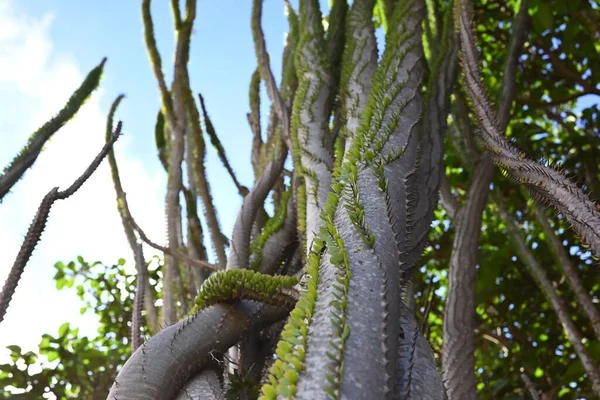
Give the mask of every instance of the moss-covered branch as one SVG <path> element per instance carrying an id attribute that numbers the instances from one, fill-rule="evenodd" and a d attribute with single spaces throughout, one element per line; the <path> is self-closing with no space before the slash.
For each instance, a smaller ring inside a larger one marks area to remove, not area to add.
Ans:
<path id="1" fill-rule="evenodd" d="M 375 74 L 371 91 L 361 116 L 355 139 L 339 172 L 322 214 L 323 226 L 312 247 L 306 271 L 306 290 L 292 313 L 277 349 L 278 359 L 271 369 L 270 385 L 263 387 L 264 398 L 293 397 L 302 399 L 323 398 L 353 398 L 364 395 L 374 398 L 396 397 L 407 391 L 418 398 L 435 398 L 443 393 L 440 377 L 431 363 L 431 350 L 416 329 L 404 333 L 404 341 L 399 334 L 413 317 L 402 305 L 399 288 L 405 278 L 404 273 L 414 267 L 431 220 L 428 210 L 433 207 L 434 197 L 421 195 L 417 188 L 430 189 L 429 182 L 423 181 L 421 171 L 432 167 L 439 158 L 424 152 L 436 152 L 436 147 L 430 147 L 430 138 L 438 132 L 423 132 L 421 88 L 424 63 L 421 41 L 421 24 L 424 12 L 424 1 L 408 1 L 396 9 L 386 39 L 387 44 L 381 63 Z M 355 1 L 352 7 L 367 7 L 368 1 Z M 425 375 L 429 378 L 427 392 L 416 382 L 425 382 Z"/>
<path id="2" fill-rule="evenodd" d="M 312 242 L 321 224 L 319 215 L 325 204 L 330 189 L 333 164 L 333 138 L 329 129 L 329 119 L 331 112 L 329 101 L 332 86 L 329 62 L 327 58 L 321 11 L 317 0 L 301 0 L 300 4 L 299 33 L 300 41 L 297 48 L 295 64 L 298 78 L 298 87 L 294 101 L 291 130 L 293 158 L 296 170 L 303 175 L 305 188 L 298 187 L 299 192 L 298 196 L 300 227 L 306 231 L 306 244 Z"/>
<path id="3" fill-rule="evenodd" d="M 0 176 L 0 201 L 4 197 L 23 175 L 27 169 L 32 166 L 42 150 L 45 143 L 61 128 L 73 117 L 98 86 L 104 69 L 106 58 L 104 58 L 99 65 L 90 71 L 81 85 L 71 96 L 62 110 L 54 117 L 48 121 L 28 138 L 28 143 L 23 147 L 19 153 L 4 170 Z"/>
<path id="4" fill-rule="evenodd" d="M 372 18 L 374 1 L 359 2 L 351 9 L 348 19 L 348 35 L 346 39 L 346 46 L 343 56 L 343 65 L 341 73 L 341 86 L 340 93 L 342 108 L 342 119 L 343 127 L 341 132 L 345 139 L 345 155 L 352 145 L 353 139 L 359 124 L 360 113 L 365 107 L 370 91 L 374 74 L 377 67 L 377 46 Z M 343 158 L 338 157 L 338 162 Z"/>
<path id="5" fill-rule="evenodd" d="M 288 276 L 279 276 L 267 275 L 245 269 L 221 271 L 212 275 L 205 281 L 199 294 L 196 299 L 196 306 L 192 313 L 194 314 L 212 305 L 219 303 L 230 303 L 242 300 L 253 300 L 274 306 L 285 307 L 292 309 L 297 300 L 297 295 L 293 288 L 298 282 L 297 278 Z"/>

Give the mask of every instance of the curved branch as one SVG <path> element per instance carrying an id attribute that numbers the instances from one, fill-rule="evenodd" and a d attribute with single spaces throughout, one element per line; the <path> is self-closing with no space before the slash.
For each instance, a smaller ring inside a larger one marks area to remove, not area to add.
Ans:
<path id="1" fill-rule="evenodd" d="M 188 381 L 175 400 L 189 400 L 193 399 L 212 400 L 226 400 L 218 377 L 215 371 L 210 369 L 205 369 L 193 378 Z"/>
<path id="2" fill-rule="evenodd" d="M 262 247 L 260 254 L 260 261 L 256 267 L 256 270 L 264 274 L 271 274 L 276 273 L 278 268 L 288 252 L 289 246 L 294 243 L 297 235 L 296 207 L 293 196 L 289 196 L 288 202 L 285 207 L 285 212 L 281 217 L 285 218 L 280 229 L 274 232 L 267 238 Z"/>
<path id="3" fill-rule="evenodd" d="M 176 121 L 176 117 L 172 100 L 167 87 L 162 68 L 162 62 L 160 54 L 158 51 L 157 44 L 155 39 L 153 22 L 151 12 L 151 0 L 142 0 L 142 15 L 144 30 L 144 36 L 153 72 L 158 83 L 162 104 L 164 109 L 163 113 L 168 125 L 173 129 L 177 126 Z"/>
<path id="4" fill-rule="evenodd" d="M 80 177 L 76 179 L 74 183 L 64 191 L 59 191 L 57 186 L 50 190 L 43 199 L 31 224 L 7 278 L 0 294 L 0 322 L 2 322 L 19 282 L 25 267 L 40 239 L 48 219 L 51 207 L 56 200 L 66 199 L 76 192 L 98 167 L 120 135 L 123 123 L 119 122 L 109 141 L 105 144 L 100 152 Z"/>
<path id="5" fill-rule="evenodd" d="M 181 261 L 197 267 L 208 269 L 212 271 L 217 271 L 219 267 L 202 260 L 197 260 L 170 248 L 159 245 L 151 240 L 137 223 L 133 217 L 128 206 L 125 194 L 124 195 L 121 205 L 125 211 L 128 220 L 136 231 L 137 231 L 141 239 L 150 246 Z"/>
<path id="6" fill-rule="evenodd" d="M 184 385 L 205 367 L 211 364 L 213 357 L 217 358 L 229 348 L 239 341 L 244 334 L 257 331 L 287 316 L 289 311 L 283 308 L 261 305 L 251 301 L 241 301 L 232 305 L 217 304 L 209 307 L 161 331 L 140 347 L 129 359 L 120 371 L 108 395 L 106 400 L 145 399 L 171 399 L 176 397 L 184 387 Z"/>
<path id="7" fill-rule="evenodd" d="M 466 87 L 473 104 L 473 110 L 478 119 L 481 129 L 480 135 L 492 157 L 493 161 L 516 181 L 528 187 L 535 200 L 551 203 L 567 220 L 581 237 L 582 241 L 588 242 L 595 254 L 600 256 L 600 214 L 595 205 L 579 187 L 565 177 L 561 172 L 552 167 L 529 160 L 505 139 L 502 134 L 501 125 L 502 121 L 498 121 L 495 114 L 486 98 L 487 94 L 481 83 L 481 75 L 479 69 L 478 56 L 468 8 L 464 0 L 457 3 L 459 8 L 458 19 L 458 24 L 462 46 L 463 62 L 465 73 Z"/>
<path id="8" fill-rule="evenodd" d="M 262 175 L 248 195 L 244 199 L 243 203 L 235 223 L 231 239 L 231 248 L 226 269 L 248 268 L 249 258 L 250 254 L 249 250 L 250 240 L 253 225 L 259 210 L 263 205 L 265 199 L 283 170 L 284 163 L 287 156 L 287 149 L 282 149 L 283 154 L 276 155 L 276 159 L 272 161 L 266 166 Z"/>

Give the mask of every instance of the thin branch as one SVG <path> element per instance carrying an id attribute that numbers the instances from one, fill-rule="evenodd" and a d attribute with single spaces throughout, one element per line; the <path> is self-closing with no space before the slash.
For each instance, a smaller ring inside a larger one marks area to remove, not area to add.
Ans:
<path id="1" fill-rule="evenodd" d="M 260 98 L 260 81 L 261 81 L 259 68 L 257 68 L 252 75 L 249 91 L 249 97 L 250 113 L 247 114 L 248 121 L 253 134 L 251 160 L 255 176 L 258 177 L 259 166 L 260 162 L 261 150 L 263 145 L 261 129 Z"/>
<path id="2" fill-rule="evenodd" d="M 163 107 L 163 113 L 168 124 L 174 130 L 176 126 L 176 119 L 172 99 L 169 93 L 162 69 L 162 63 L 155 39 L 153 23 L 151 13 L 151 0 L 142 0 L 142 12 L 144 31 L 144 36 L 150 60 L 155 77 L 158 83 Z"/>
<path id="3" fill-rule="evenodd" d="M 532 400 L 540 400 L 540 398 L 539 394 L 528 375 L 523 372 L 520 376 L 524 383 L 526 388 L 530 395 Z"/>
<path id="4" fill-rule="evenodd" d="M 217 135 L 214 127 L 207 112 L 202 94 L 198 94 L 200 102 L 201 108 L 204 118 L 206 130 L 211 140 L 212 145 L 214 146 L 221 160 L 232 179 L 240 195 L 243 197 L 249 193 L 248 188 L 240 184 L 230 164 L 224 149 Z"/>
<path id="5" fill-rule="evenodd" d="M 600 95 L 600 90 L 596 88 L 595 84 L 583 78 L 581 74 L 576 71 L 576 66 L 572 64 L 568 65 L 567 63 L 570 59 L 561 60 L 558 55 L 558 51 L 551 51 L 544 43 L 539 47 L 542 47 L 549 59 L 552 65 L 553 72 L 558 73 L 559 78 L 562 78 L 573 81 L 582 86 L 584 90 L 591 93 L 591 94 Z"/>
<path id="6" fill-rule="evenodd" d="M 180 5 L 179 0 L 171 0 L 171 7 L 174 20 L 174 25 L 176 32 L 177 30 L 178 32 L 181 27 L 182 23 L 182 19 L 180 9 Z"/>
<path id="7" fill-rule="evenodd" d="M 442 205 L 450 217 L 450 218 L 455 219 L 460 207 L 458 200 L 454 194 L 452 194 L 447 178 L 446 173 L 442 172 L 440 180 L 440 201 Z"/>
<path id="8" fill-rule="evenodd" d="M 134 297 L 134 306 L 132 314 L 131 339 L 131 345 L 132 353 L 135 352 L 142 342 L 141 333 L 142 312 L 146 289 L 145 281 L 147 277 L 147 271 L 143 253 L 142 243 L 137 243 L 136 249 L 135 260 L 137 268 L 137 278 L 136 291 Z"/>
<path id="9" fill-rule="evenodd" d="M 200 115 L 192 93 L 189 87 L 189 79 L 187 75 L 187 71 L 182 71 L 182 93 L 187 112 L 190 117 L 191 132 L 195 146 L 194 158 L 195 162 L 194 169 L 194 176 L 196 180 L 196 186 L 198 190 L 204 206 L 204 212 L 209 230 L 212 243 L 217 256 L 219 266 L 223 269 L 227 263 L 227 257 L 225 251 L 225 241 L 221 229 L 215 206 L 211 194 L 209 182 L 206 175 L 206 171 L 204 163 L 206 154 L 203 133 L 200 124 Z"/>
<path id="10" fill-rule="evenodd" d="M 105 144 L 100 152 L 80 177 L 76 179 L 74 183 L 64 191 L 59 191 L 57 186 L 50 190 L 43 199 L 32 222 L 3 287 L 2 292 L 0 292 L 0 322 L 4 321 L 3 320 L 26 265 L 40 239 L 47 222 L 51 207 L 56 200 L 66 199 L 76 192 L 93 173 L 100 164 L 120 135 L 123 123 L 119 122 L 110 140 Z"/>
<path id="11" fill-rule="evenodd" d="M 257 59 L 262 78 L 265 83 L 269 97 L 275 108 L 283 130 L 283 134 L 288 150 L 292 148 L 290 136 L 290 115 L 289 110 L 280 94 L 270 65 L 269 56 L 266 49 L 266 45 L 261 24 L 263 0 L 253 0 L 253 7 L 251 23 L 254 40 Z"/>
<path id="12" fill-rule="evenodd" d="M 185 115 L 176 112 L 183 107 L 176 109 L 176 105 L 180 106 L 182 102 L 175 104 L 175 100 L 181 100 L 178 95 L 178 78 L 187 67 L 187 61 L 189 57 L 189 45 L 192 27 L 195 14 L 195 1 L 191 0 L 187 2 L 186 7 L 188 14 L 185 21 L 181 23 L 177 32 L 177 38 L 174 69 L 176 76 L 172 98 L 167 88 L 162 69 L 162 62 L 157 47 L 151 14 L 150 0 L 142 0 L 142 12 L 145 40 L 154 74 L 158 84 L 162 102 L 163 111 L 171 136 L 168 163 L 168 176 L 166 200 L 167 234 L 169 247 L 174 250 L 177 246 L 177 219 L 175 214 L 178 210 L 179 196 L 182 177 L 181 165 L 184 151 L 184 139 L 186 123 Z M 163 301 L 163 322 L 166 326 L 174 323 L 176 318 L 175 303 L 172 292 L 171 286 L 175 278 L 175 271 L 177 267 L 174 259 L 167 255 L 164 276 Z M 176 22 L 179 14 L 179 10 L 174 10 Z"/>
<path id="13" fill-rule="evenodd" d="M 187 229 L 187 251 L 189 256 L 194 259 L 203 260 L 207 260 L 207 253 L 206 248 L 204 245 L 204 234 L 201 222 L 197 212 L 196 195 L 190 190 L 184 188 L 183 191 L 186 203 Z M 195 277 L 195 282 L 196 286 L 195 291 L 195 295 L 199 291 L 202 284 L 210 272 L 203 269 L 194 269 L 193 273 Z M 193 188 L 191 181 L 189 186 Z"/>
<path id="14" fill-rule="evenodd" d="M 583 336 L 574 323 L 564 300 L 557 294 L 544 269 L 535 258 L 522 236 L 515 220 L 507 211 L 504 200 L 501 196 L 497 187 L 494 196 L 494 201 L 497 206 L 497 211 L 506 224 L 508 233 L 522 261 L 528 269 L 528 271 L 534 278 L 540 290 L 551 305 L 559 320 L 567 337 L 571 344 L 590 380 L 596 395 L 600 395 L 600 371 L 595 361 L 584 344 Z"/>
<path id="15" fill-rule="evenodd" d="M 541 108 L 554 107 L 562 105 L 578 99 L 581 97 L 586 96 L 592 94 L 596 95 L 600 95 L 596 90 L 592 91 L 588 90 L 584 90 L 579 92 L 573 93 L 560 98 L 554 99 L 550 101 L 540 101 L 536 99 L 526 98 L 522 97 L 518 98 L 519 102 L 525 105 L 536 108 Z"/>
<path id="16" fill-rule="evenodd" d="M 183 262 L 185 262 L 196 267 L 208 269 L 214 271 L 218 271 L 218 267 L 205 261 L 193 259 L 185 254 L 160 245 L 151 240 L 133 218 L 127 203 L 126 197 L 124 194 L 121 205 L 125 212 L 128 220 L 143 241 L 155 249 L 163 252 Z"/>
<path id="17" fill-rule="evenodd" d="M 23 147 L 19 153 L 0 175 L 0 201 L 4 197 L 23 175 L 27 169 L 33 165 L 42 150 L 45 143 L 74 116 L 96 88 L 98 87 L 103 71 L 104 66 L 107 59 L 105 57 L 99 65 L 90 71 L 81 85 L 71 96 L 62 110 L 54 117 L 48 121 L 34 133 L 29 139 L 27 145 Z"/>
<path id="18" fill-rule="evenodd" d="M 533 204 L 534 213 L 545 234 L 549 247 L 560 267 L 564 272 L 572 288 L 583 311 L 589 319 L 597 339 L 600 343 L 600 312 L 597 307 L 593 302 L 589 293 L 584 287 L 576 267 L 570 259 L 568 254 L 561 241 L 552 228 L 548 219 L 539 205 Z"/>
<path id="19" fill-rule="evenodd" d="M 137 259 L 137 249 L 138 245 L 134 230 L 128 222 L 123 210 L 119 206 L 120 200 L 124 194 L 122 186 L 118 167 L 113 148 L 108 153 L 107 158 L 111 171 L 111 175 L 116 194 L 117 202 L 117 206 L 126 238 L 136 261 Z M 144 300 L 147 313 L 147 322 L 152 332 L 157 332 L 159 329 L 157 309 L 154 304 L 154 297 L 151 290 L 144 290 Z M 107 119 L 106 134 L 106 140 L 110 141 L 113 129 L 113 119 L 117 109 L 124 96 L 120 95 L 115 100 L 111 106 Z M 144 284 L 146 288 L 150 285 L 147 273 L 144 277 Z"/>
<path id="20" fill-rule="evenodd" d="M 481 128 L 481 137 L 492 156 L 492 160 L 516 181 L 528 187 L 533 197 L 539 201 L 550 203 L 562 214 L 580 236 L 583 242 L 587 241 L 596 255 L 600 255 L 600 212 L 596 209 L 595 205 L 579 187 L 568 179 L 559 171 L 549 166 L 529 160 L 505 139 L 502 133 L 500 123 L 486 98 L 487 94 L 485 89 L 482 85 L 477 51 L 468 8 L 464 0 L 458 3 L 459 11 L 457 15 L 462 45 L 463 63 L 465 74 L 466 87 L 473 104 L 473 110 L 479 121 Z"/>

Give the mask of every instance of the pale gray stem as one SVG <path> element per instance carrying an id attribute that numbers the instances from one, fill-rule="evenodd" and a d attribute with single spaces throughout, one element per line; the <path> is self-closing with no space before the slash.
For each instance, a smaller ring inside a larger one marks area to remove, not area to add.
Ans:
<path id="1" fill-rule="evenodd" d="M 176 398 L 176 400 L 225 400 L 224 392 L 218 377 L 215 371 L 208 369 L 204 370 L 193 378 L 189 380 Z"/>
<path id="2" fill-rule="evenodd" d="M 231 248 L 226 269 L 248 268 L 249 256 L 249 244 L 253 225 L 257 214 L 272 187 L 282 171 L 287 154 L 287 150 L 283 150 L 281 154 L 276 155 L 277 158 L 267 164 L 262 175 L 248 195 L 244 199 L 243 203 L 235 223 L 232 235 L 231 244 Z"/>
<path id="3" fill-rule="evenodd" d="M 137 278 L 136 291 L 134 297 L 134 306 L 132 314 L 131 343 L 132 353 L 142 344 L 141 330 L 142 312 L 146 288 L 145 283 L 147 279 L 147 271 L 143 254 L 142 243 L 137 243 L 136 246 L 135 260 L 137 268 Z"/>
<path id="4" fill-rule="evenodd" d="M 173 399 L 178 395 L 188 381 L 225 352 L 231 346 L 238 342 L 243 335 L 263 328 L 287 316 L 289 311 L 283 308 L 260 305 L 251 301 L 242 301 L 232 305 L 219 304 L 207 308 L 198 313 L 164 329 L 141 346 L 128 360 L 120 371 L 108 395 L 107 400 L 138 400 Z"/>
<path id="5" fill-rule="evenodd" d="M 532 400 L 540 400 L 540 397 L 537 390 L 536 390 L 534 385 L 530 378 L 529 378 L 527 374 L 523 373 L 521 373 L 521 379 L 522 379 L 524 383 L 526 388 L 530 395 Z"/>

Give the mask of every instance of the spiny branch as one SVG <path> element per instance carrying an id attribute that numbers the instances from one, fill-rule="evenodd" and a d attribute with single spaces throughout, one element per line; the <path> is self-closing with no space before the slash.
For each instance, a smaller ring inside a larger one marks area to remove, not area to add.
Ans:
<path id="1" fill-rule="evenodd" d="M 221 269 L 225 267 L 227 263 L 227 257 L 225 251 L 225 242 L 220 225 L 216 208 L 213 201 L 204 163 L 206 154 L 205 144 L 200 123 L 200 115 L 189 85 L 189 78 L 186 70 L 181 72 L 181 90 L 186 110 L 190 118 L 191 133 L 195 147 L 194 152 L 194 173 L 195 183 L 204 207 L 204 212 L 207 222 L 213 247 L 217 255 L 218 263 Z"/>
<path id="2" fill-rule="evenodd" d="M 157 44 L 155 39 L 153 22 L 151 12 L 151 0 L 142 0 L 142 14 L 144 30 L 144 36 L 150 60 L 155 77 L 158 83 L 163 109 L 163 114 L 169 126 L 173 129 L 176 127 L 176 118 L 172 100 L 167 87 L 162 68 L 162 62 L 161 57 L 158 51 Z"/>
<path id="3" fill-rule="evenodd" d="M 253 0 L 252 17 L 251 22 L 256 54 L 260 72 L 262 79 L 265 83 L 269 97 L 275 108 L 283 130 L 283 136 L 289 149 L 292 148 L 290 137 L 290 119 L 289 110 L 280 94 L 270 65 L 269 56 L 266 49 L 266 45 L 261 24 L 263 0 Z"/>
<path id="4" fill-rule="evenodd" d="M 207 112 L 202 94 L 198 94 L 199 97 L 201 108 L 204 118 L 206 130 L 210 138 L 212 144 L 216 150 L 220 159 L 231 177 L 239 193 L 243 198 L 248 192 L 248 188 L 240 184 L 230 164 L 224 149 L 217 135 L 214 127 Z"/>
<path id="5" fill-rule="evenodd" d="M 134 229 L 139 235 L 142 240 L 150 246 L 181 261 L 197 267 L 217 271 L 219 267 L 202 260 L 197 260 L 175 250 L 159 245 L 151 240 L 137 223 L 133 217 L 128 206 L 125 193 L 120 205 L 124 211 L 129 222 Z"/>
<path id="6" fill-rule="evenodd" d="M 146 289 L 145 281 L 147 278 L 147 271 L 143 253 L 142 243 L 138 243 L 136 247 L 135 260 L 137 268 L 137 279 L 136 290 L 134 300 L 134 306 L 132 314 L 131 339 L 131 347 L 133 353 L 142 344 L 141 332 L 142 312 Z"/>
<path id="7" fill-rule="evenodd" d="M 472 102 L 473 109 L 481 127 L 481 137 L 492 156 L 493 161 L 516 181 L 527 186 L 534 197 L 541 201 L 550 203 L 563 215 L 581 237 L 583 241 L 588 242 L 595 254 L 600 256 L 600 214 L 593 203 L 588 197 L 577 185 L 565 178 L 563 174 L 550 166 L 542 164 L 529 160 L 505 139 L 501 133 L 501 125 L 492 109 L 488 100 L 486 91 L 481 83 L 477 50 L 471 24 L 471 18 L 466 0 L 459 0 L 457 4 L 456 12 L 457 24 L 461 40 L 466 87 Z"/>
<path id="8" fill-rule="evenodd" d="M 31 167 L 39 155 L 45 143 L 76 114 L 84 103 L 98 86 L 102 75 L 104 66 L 107 59 L 105 57 L 98 66 L 91 70 L 81 85 L 72 95 L 62 110 L 54 117 L 48 121 L 30 137 L 27 144 L 4 170 L 0 177 L 0 201 L 10 190 L 23 175 L 27 169 Z"/>
<path id="9" fill-rule="evenodd" d="M 115 156 L 114 149 L 111 148 L 107 156 L 111 171 L 111 175 L 117 198 L 117 206 L 126 238 L 137 263 L 138 245 L 134 230 L 128 221 L 125 213 L 119 205 L 124 197 L 124 192 L 121 181 L 118 167 Z M 158 317 L 152 292 L 149 290 L 145 290 L 143 295 L 147 316 L 148 324 L 153 332 L 159 331 Z M 120 103 L 123 99 L 125 95 L 121 95 L 116 98 L 111 106 L 107 119 L 106 134 L 106 141 L 110 141 L 112 136 L 113 124 L 113 118 Z M 149 279 L 146 273 L 143 277 L 144 281 L 143 284 L 145 288 L 149 287 Z M 139 290 L 136 299 L 140 298 Z M 138 275 L 138 279 L 141 279 L 141 275 Z"/>
<path id="10" fill-rule="evenodd" d="M 232 304 L 219 304 L 213 305 L 159 332 L 140 347 L 128 360 L 120 371 L 106 399 L 130 399 L 134 398 L 165 399 L 172 398 L 184 388 L 186 383 L 205 368 L 213 365 L 213 357 L 220 357 L 225 351 L 236 343 L 246 334 L 258 331 L 288 316 L 290 311 L 284 307 L 274 307 L 250 301 L 243 300 Z M 152 385 L 140 384 L 140 382 L 152 382 Z M 176 380 L 172 374 L 177 371 Z"/>
<path id="11" fill-rule="evenodd" d="M 252 75 L 249 91 L 249 97 L 250 113 L 247 114 L 248 121 L 253 134 L 252 146 L 251 161 L 254 171 L 255 176 L 258 176 L 260 161 L 261 150 L 263 145 L 261 129 L 260 98 L 260 81 L 261 81 L 259 68 L 257 68 Z"/>
<path id="12" fill-rule="evenodd" d="M 76 192 L 97 168 L 108 153 L 120 135 L 123 123 L 119 122 L 109 141 L 105 144 L 100 152 L 80 177 L 75 180 L 75 182 L 64 191 L 59 191 L 57 186 L 50 190 L 43 199 L 29 228 L 27 234 L 3 287 L 2 292 L 0 292 L 0 322 L 2 322 L 25 267 L 40 239 L 47 222 L 51 207 L 56 200 L 66 199 Z"/>

